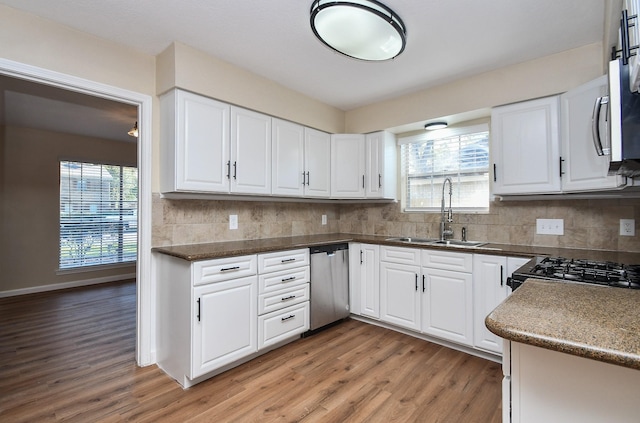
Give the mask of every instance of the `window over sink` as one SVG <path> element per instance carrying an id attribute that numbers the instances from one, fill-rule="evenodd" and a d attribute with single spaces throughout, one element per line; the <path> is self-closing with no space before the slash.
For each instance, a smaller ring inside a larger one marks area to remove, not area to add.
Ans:
<path id="1" fill-rule="evenodd" d="M 440 211 L 442 194 L 442 186 L 446 177 L 453 181 L 453 193 L 452 202 L 454 210 L 463 211 L 486 211 L 489 207 L 490 190 L 489 175 L 489 133 L 487 124 L 446 129 L 404 138 L 400 138 L 398 142 L 401 146 L 401 177 L 402 193 L 401 198 L 403 210 L 408 212 L 419 211 Z"/>

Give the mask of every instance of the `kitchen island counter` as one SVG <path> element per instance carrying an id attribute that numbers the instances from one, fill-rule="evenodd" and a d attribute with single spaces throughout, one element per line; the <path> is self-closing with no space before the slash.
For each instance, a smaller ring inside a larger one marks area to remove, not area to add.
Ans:
<path id="1" fill-rule="evenodd" d="M 485 322 L 489 330 L 504 339 L 630 368 L 640 370 L 640 316 L 638 309 L 640 302 L 640 290 L 599 286 L 565 282 L 553 282 L 529 279 L 490 314 Z"/>

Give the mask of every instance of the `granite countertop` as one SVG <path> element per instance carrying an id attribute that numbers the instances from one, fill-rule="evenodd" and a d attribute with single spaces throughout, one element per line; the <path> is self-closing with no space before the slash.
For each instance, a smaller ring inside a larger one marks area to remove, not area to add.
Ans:
<path id="1" fill-rule="evenodd" d="M 566 282 L 553 282 L 529 279 L 525 283 L 496 308 L 485 320 L 487 328 L 495 334 L 505 339 L 591 359 L 640 370 L 640 290 L 600 286 Z"/>
<path id="2" fill-rule="evenodd" d="M 499 244 L 490 243 L 479 247 L 467 247 L 461 248 L 433 245 L 416 244 L 394 241 L 386 241 L 390 236 L 379 236 L 335 233 L 328 234 L 236 241 L 173 246 L 155 247 L 153 251 L 190 261 L 194 261 L 293 249 L 343 242 L 356 242 L 427 249 L 437 249 L 451 251 L 517 257 L 531 257 L 539 255 L 615 262 L 627 264 L 640 264 L 640 253 L 559 248 L 525 246 L 521 245 Z"/>

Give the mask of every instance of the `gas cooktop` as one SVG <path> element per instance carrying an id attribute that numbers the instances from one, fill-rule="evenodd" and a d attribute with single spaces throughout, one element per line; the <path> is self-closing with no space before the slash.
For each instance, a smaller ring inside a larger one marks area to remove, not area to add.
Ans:
<path id="1" fill-rule="evenodd" d="M 546 280 L 568 281 L 634 289 L 640 289 L 640 265 L 627 265 L 610 262 L 605 262 L 577 259 L 568 259 L 560 257 L 536 257 L 514 272 L 508 283 L 514 290 L 518 287 L 528 278 L 534 278 Z"/>

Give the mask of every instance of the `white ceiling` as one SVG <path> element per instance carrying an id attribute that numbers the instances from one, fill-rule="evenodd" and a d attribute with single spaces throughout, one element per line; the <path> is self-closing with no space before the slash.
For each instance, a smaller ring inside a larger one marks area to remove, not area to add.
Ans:
<path id="1" fill-rule="evenodd" d="M 382 0 L 400 16 L 407 26 L 407 48 L 401 56 L 389 62 L 362 62 L 334 53 L 315 39 L 309 25 L 309 11 L 312 0 L 62 0 L 0 0 L 4 4 L 137 49 L 152 56 L 158 54 L 174 41 L 184 43 L 343 110 L 347 110 L 509 65 L 603 40 L 605 4 L 604 0 Z"/>

